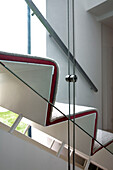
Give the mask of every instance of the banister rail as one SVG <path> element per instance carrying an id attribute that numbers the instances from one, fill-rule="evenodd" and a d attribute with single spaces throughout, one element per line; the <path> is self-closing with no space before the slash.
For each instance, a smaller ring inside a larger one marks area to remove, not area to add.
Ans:
<path id="1" fill-rule="evenodd" d="M 25 0 L 29 6 L 30 8 L 33 12 L 33 14 L 35 14 L 46 29 L 49 33 L 54 39 L 56 42 L 60 47 L 66 55 L 67 57 L 68 55 L 68 50 L 67 48 L 60 38 L 56 33 L 48 22 L 44 17 L 39 10 L 32 1 L 33 0 Z M 76 60 L 73 60 L 73 56 L 70 52 L 70 59 L 72 62 L 75 61 L 75 65 L 76 67 L 85 79 L 90 86 L 91 88 L 92 89 L 96 92 L 98 92 L 98 89 L 97 88 L 85 72 L 80 65 Z"/>

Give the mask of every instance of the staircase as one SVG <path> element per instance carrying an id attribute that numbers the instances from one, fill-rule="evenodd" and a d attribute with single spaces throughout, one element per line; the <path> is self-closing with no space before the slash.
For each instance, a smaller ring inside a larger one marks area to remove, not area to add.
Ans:
<path id="1" fill-rule="evenodd" d="M 67 135 L 68 119 L 68 104 L 62 103 L 56 103 L 55 101 L 57 89 L 58 77 L 58 67 L 56 62 L 52 60 L 29 56 L 13 54 L 1 52 L 0 57 L 1 62 L 0 65 L 0 76 L 1 80 L 0 89 L 0 105 L 18 114 L 19 116 L 11 128 L 1 123 L 0 124 L 0 136 L 1 140 L 0 149 L 0 165 L 1 170 L 18 170 L 22 169 L 26 170 L 37 169 L 41 170 L 42 169 L 66 169 L 67 165 L 68 157 Z M 96 109 L 94 108 L 83 106 L 76 106 L 76 111 L 75 116 L 76 120 L 75 130 L 76 150 L 75 154 L 76 160 L 75 159 L 76 169 L 84 169 L 86 170 L 90 163 L 103 169 L 111 170 L 112 166 L 113 168 L 112 159 L 113 159 L 112 154 L 103 148 L 104 146 L 96 141 L 100 145 L 94 150 L 95 145 L 94 138 L 96 139 L 97 129 L 97 123 L 98 113 Z M 36 128 L 36 133 L 30 138 L 20 133 L 15 130 L 22 118 L 23 118 L 26 123 Z M 71 164 L 73 159 L 73 143 L 72 139 L 73 129 L 73 121 L 74 115 L 71 113 L 70 126 L 71 133 L 70 144 L 70 152 Z M 113 137 L 111 133 L 109 133 L 109 143 L 104 143 L 105 146 L 108 145 L 113 149 Z M 43 138 L 44 140 L 40 141 L 41 135 L 44 134 Z M 102 149 L 98 153 L 97 150 Z M 39 135 L 39 130 L 41 131 Z"/>

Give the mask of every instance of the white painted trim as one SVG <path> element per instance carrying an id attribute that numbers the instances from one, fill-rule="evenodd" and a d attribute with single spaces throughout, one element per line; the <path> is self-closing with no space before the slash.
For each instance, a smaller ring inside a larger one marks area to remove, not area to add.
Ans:
<path id="1" fill-rule="evenodd" d="M 13 133 L 16 128 L 20 122 L 23 116 L 22 115 L 21 113 L 17 118 L 13 125 L 11 127 L 9 131 L 9 133 Z"/>
<path id="2" fill-rule="evenodd" d="M 84 170 L 88 170 L 91 160 L 91 157 L 88 158 L 90 159 L 88 159 L 86 164 Z"/>
<path id="3" fill-rule="evenodd" d="M 99 6 L 100 5 L 101 5 L 106 2 L 108 1 L 106 0 L 102 0 L 98 1 L 100 0 L 96 0 L 90 1 L 92 0 L 87 0 L 87 11 L 89 11 Z"/>
<path id="4" fill-rule="evenodd" d="M 109 11 L 111 12 L 106 13 L 103 15 L 96 17 L 96 20 L 99 22 L 103 21 L 111 17 L 113 17 L 113 11 Z"/>
<path id="5" fill-rule="evenodd" d="M 25 129 L 23 134 L 25 135 L 28 130 L 30 127 L 30 125 L 27 125 L 26 129 Z"/>
<path id="6" fill-rule="evenodd" d="M 61 145 L 61 146 L 57 153 L 57 157 L 59 157 L 64 147 L 65 143 L 63 141 Z"/>

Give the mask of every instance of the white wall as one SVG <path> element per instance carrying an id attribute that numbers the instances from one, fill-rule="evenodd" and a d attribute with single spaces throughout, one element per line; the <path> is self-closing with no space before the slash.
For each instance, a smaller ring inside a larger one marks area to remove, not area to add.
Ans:
<path id="1" fill-rule="evenodd" d="M 101 128 L 101 101 L 102 103 L 101 94 L 101 68 L 102 70 L 101 61 L 101 24 L 97 22 L 93 16 L 85 11 L 86 6 L 86 1 L 80 0 L 76 0 L 75 3 L 75 20 L 76 26 L 75 24 L 76 36 L 76 44 L 75 42 L 76 48 L 76 56 L 77 60 L 91 79 L 94 83 L 98 89 L 98 93 L 96 93 L 90 89 L 90 87 L 86 81 L 82 76 L 81 74 L 77 72 L 78 78 L 78 80 L 76 84 L 76 103 L 79 104 L 84 105 L 93 106 L 99 109 L 99 125 Z M 47 3 L 47 18 L 49 22 L 66 45 L 67 43 L 67 28 L 66 7 L 66 2 L 68 1 L 54 0 L 48 0 Z M 48 33 L 47 35 L 47 56 L 53 58 L 59 63 L 60 69 L 60 74 L 59 87 L 57 97 L 57 101 L 62 102 L 68 102 L 68 98 L 67 91 L 68 93 L 67 84 L 64 79 L 67 74 L 67 67 L 68 63 L 67 59 L 62 51 L 56 44 L 53 39 L 48 36 Z"/>
<path id="2" fill-rule="evenodd" d="M 102 53 L 103 73 L 103 105 L 103 123 L 103 127 L 104 129 L 113 130 L 113 29 L 103 24 L 102 27 Z"/>
<path id="3" fill-rule="evenodd" d="M 60 169 L 62 170 L 66 170 L 67 167 L 67 163 L 59 158 L 50 154 L 50 153 L 44 151 L 39 148 L 28 142 L 18 138 L 0 129 L 0 170 L 56 170 Z"/>

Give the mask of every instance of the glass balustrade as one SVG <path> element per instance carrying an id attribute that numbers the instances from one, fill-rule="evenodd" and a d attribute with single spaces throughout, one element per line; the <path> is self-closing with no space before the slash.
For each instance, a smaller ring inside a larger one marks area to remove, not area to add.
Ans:
<path id="1" fill-rule="evenodd" d="M 53 73 L 53 67 L 49 66 L 28 64 L 24 63 L 16 63 L 17 67 L 15 67 L 15 62 L 9 62 L 3 61 L 3 64 L 0 64 L 0 95 L 1 101 L 0 105 L 5 108 L 10 110 L 18 114 L 22 114 L 25 118 L 29 120 L 29 124 L 38 127 L 37 129 L 44 131 L 48 133 L 50 127 L 50 135 L 59 140 L 64 141 L 67 145 L 67 121 L 69 117 L 68 108 L 68 104 L 55 102 L 55 104 L 49 101 L 50 97 L 50 93 L 51 81 Z M 75 108 L 75 123 L 76 131 L 75 133 L 76 147 L 79 151 L 82 145 L 83 149 L 89 150 L 89 155 L 92 154 L 92 155 L 102 148 L 104 148 L 111 153 L 113 153 L 112 146 L 113 137 L 112 133 L 98 129 L 97 120 L 98 122 L 98 113 L 95 108 L 76 105 Z M 36 80 L 36 74 L 38 77 L 39 72 L 43 72 L 41 71 L 44 70 L 44 80 L 42 74 L 40 78 L 43 81 L 39 83 L 37 78 Z M 44 87 L 40 88 L 41 86 L 40 83 L 43 85 L 48 81 L 48 86 L 45 87 L 48 94 L 43 91 Z M 72 129 L 73 121 L 73 114 L 70 115 L 71 129 L 71 136 L 73 131 Z M 80 143 L 85 141 L 85 136 L 89 137 L 88 138 L 89 142 L 86 142 L 86 145 Z M 51 106 L 51 115 L 50 113 L 48 118 L 48 110 L 50 104 Z M 45 77 L 46 72 L 48 76 L 45 83 Z M 45 125 L 54 125 L 46 128 Z M 38 93 L 38 83 L 40 90 Z M 72 110 L 72 104 L 71 106 L 71 112 Z M 60 129 L 63 130 L 61 133 Z M 35 84 L 37 86 L 35 89 Z M 58 127 L 58 132 L 56 131 Z M 78 138 L 80 134 L 80 139 Z M 72 141 L 72 136 L 70 138 Z M 72 148 L 72 143 L 71 146 Z"/>
<path id="2" fill-rule="evenodd" d="M 50 18 L 51 9 L 49 12 L 49 2 L 45 3 L 44 10 L 41 5 L 38 5 L 39 1 L 32 1 L 45 18 L 46 20 L 42 20 L 43 25 L 38 21 L 36 14 L 31 9 L 31 27 L 32 25 L 31 37 L 32 43 L 31 54 L 36 55 L 33 57 L 18 54 L 18 55 L 2 52 L 0 54 L 0 106 L 12 112 L 16 113 L 16 117 L 21 114 L 23 116 L 22 120 L 25 124 L 23 133 L 28 130 L 29 126 L 32 126 L 32 138 L 45 147 L 51 150 L 54 154 L 67 161 L 70 155 L 70 162 L 73 163 L 73 154 L 76 154 L 75 163 L 79 162 L 84 167 L 88 161 L 90 155 L 92 157 L 92 161 L 89 166 L 93 166 L 102 165 L 99 167 L 106 167 L 106 161 L 103 163 L 98 155 L 107 155 L 107 160 L 110 160 L 113 153 L 113 135 L 112 130 L 103 128 L 101 123 L 103 118 L 100 108 L 95 108 L 90 100 L 90 99 L 94 100 L 98 99 L 91 96 L 99 95 L 91 90 L 89 86 L 77 68 L 76 67 L 76 72 L 78 80 L 75 84 L 75 97 L 76 101 L 75 108 L 75 115 L 73 115 L 73 84 L 70 82 L 70 107 L 68 98 L 69 86 L 65 79 L 67 73 L 73 74 L 73 62 L 71 58 L 69 67 L 68 58 L 64 49 L 62 53 L 62 47 L 67 50 L 67 41 L 65 33 L 63 30 L 65 27 L 67 30 L 66 22 L 67 10 L 61 17 L 61 19 L 65 18 L 65 21 L 61 32 L 58 32 L 59 29 L 55 28 L 52 16 Z M 75 128 L 75 153 L 73 150 L 73 128 Z M 44 34 L 43 41 L 40 37 L 37 45 L 37 39 L 38 39 L 41 29 Z M 70 125 L 70 143 L 68 140 L 68 122 Z M 82 91 L 80 93 L 79 86 L 81 89 L 85 87 L 86 91 L 84 91 L 84 97 Z M 61 22 L 54 14 L 54 18 L 55 22 Z M 38 31 L 39 34 L 36 34 L 39 22 L 41 27 Z M 54 31 L 52 36 L 49 31 L 49 28 Z M 61 42 L 62 46 L 60 49 L 59 44 Z M 68 149 L 70 150 L 70 154 L 68 154 Z M 97 154 L 98 161 L 95 156 Z M 72 46 L 70 50 L 72 53 Z M 36 52 L 41 49 L 39 53 Z M 35 57 L 37 56 L 44 56 L 42 57 Z M 69 107 L 70 109 L 70 116 L 69 113 Z M 57 42 L 59 47 L 55 42 Z M 5 52 L 5 47 L 3 49 Z M 13 52 L 18 52 L 19 50 Z M 57 24 L 57 26 L 61 26 Z"/>

